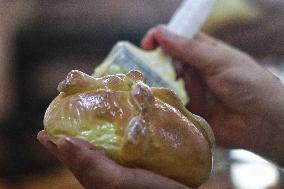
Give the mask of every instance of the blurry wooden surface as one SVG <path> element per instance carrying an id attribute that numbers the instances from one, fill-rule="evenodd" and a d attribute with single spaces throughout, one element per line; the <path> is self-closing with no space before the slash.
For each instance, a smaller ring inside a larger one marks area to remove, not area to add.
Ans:
<path id="1" fill-rule="evenodd" d="M 22 189 L 83 189 L 83 188 L 80 184 L 75 178 L 69 170 L 62 168 L 57 168 L 59 169 L 52 170 L 48 172 L 28 176 L 18 181 L 18 183 L 13 185 L 13 188 Z"/>

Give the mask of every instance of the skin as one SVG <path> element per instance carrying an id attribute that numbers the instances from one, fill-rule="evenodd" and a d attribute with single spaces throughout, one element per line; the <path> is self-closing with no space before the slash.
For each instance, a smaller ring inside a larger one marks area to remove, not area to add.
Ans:
<path id="1" fill-rule="evenodd" d="M 250 57 L 242 52 L 219 41 L 203 34 L 198 34 L 192 39 L 187 39 L 177 36 L 170 32 L 163 26 L 157 26 L 149 31 L 142 41 L 141 45 L 144 49 L 149 50 L 156 48 L 158 45 L 167 53 L 180 62 L 177 66 L 177 74 L 184 79 L 186 84 L 186 88 L 191 100 L 188 106 L 189 110 L 204 117 L 212 127 L 218 144 L 230 148 L 241 148 L 253 151 L 271 160 L 280 165 L 284 165 L 284 148 L 281 147 L 281 142 L 284 135 L 284 88 L 280 80 L 260 66 Z M 131 169 L 123 167 L 110 160 L 89 143 L 76 138 L 63 138 L 57 146 L 50 141 L 45 131 L 41 131 L 38 135 L 38 140 L 70 169 L 85 188 L 104 188 L 108 189 L 115 188 L 157 188 L 187 188 L 187 187 L 169 179 L 160 176 L 145 170 L 137 169 Z"/>
<path id="2" fill-rule="evenodd" d="M 189 110 L 204 117 L 213 128 L 217 143 L 222 146 L 230 148 L 241 148 L 253 151 L 271 160 L 280 165 L 284 165 L 284 150 L 280 144 L 284 135 L 284 89 L 283 85 L 279 79 L 256 63 L 250 56 L 224 43 L 203 34 L 197 34 L 194 38 L 189 40 L 175 35 L 168 31 L 165 27 L 161 25 L 150 30 L 142 42 L 142 47 L 147 50 L 153 49 L 159 44 L 164 51 L 182 63 L 182 69 L 178 70 L 179 75 L 185 79 L 186 88 L 191 100 L 188 106 Z"/>
<path id="3" fill-rule="evenodd" d="M 121 166 L 108 158 L 100 151 L 96 150 L 92 144 L 77 138 L 69 137 L 64 138 L 59 141 L 58 145 L 56 145 L 50 141 L 46 132 L 42 131 L 38 133 L 37 138 L 46 148 L 69 168 L 82 185 L 87 189 L 152 189 L 156 188 L 171 189 L 173 188 L 178 189 L 187 189 L 189 188 L 170 179 L 163 177 L 146 170 L 138 169 L 132 169 Z"/>

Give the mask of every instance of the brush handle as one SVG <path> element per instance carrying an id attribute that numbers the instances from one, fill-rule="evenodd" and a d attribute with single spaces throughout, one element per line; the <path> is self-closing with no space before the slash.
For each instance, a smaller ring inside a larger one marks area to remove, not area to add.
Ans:
<path id="1" fill-rule="evenodd" d="M 168 25 L 168 29 L 178 35 L 188 38 L 192 38 L 200 29 L 210 14 L 215 2 L 215 0 L 184 0 L 184 1 L 174 14 L 170 21 Z"/>

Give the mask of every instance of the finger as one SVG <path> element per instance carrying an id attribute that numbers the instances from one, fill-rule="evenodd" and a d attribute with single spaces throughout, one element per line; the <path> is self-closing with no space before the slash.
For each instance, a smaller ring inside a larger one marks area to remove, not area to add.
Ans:
<path id="1" fill-rule="evenodd" d="M 88 160 L 88 158 L 90 158 L 95 161 L 93 163 L 95 164 L 102 159 L 104 160 L 107 158 L 102 154 L 104 153 L 97 151 L 99 150 L 95 150 L 95 147 L 90 143 L 78 138 L 72 137 L 65 137 L 60 140 L 58 144 L 58 148 L 59 152 L 66 156 L 66 162 L 65 160 L 66 165 L 71 167 L 72 166 L 76 164 L 76 165 L 82 163 L 81 159 Z M 97 158 L 93 158 L 94 155 Z"/>
<path id="2" fill-rule="evenodd" d="M 156 26 L 155 28 L 150 29 L 142 40 L 141 43 L 141 47 L 146 50 L 151 50 L 157 47 L 158 45 L 158 44 L 155 37 L 156 30 Z M 164 25 L 160 25 L 157 27 L 164 27 Z"/>
<path id="3" fill-rule="evenodd" d="M 126 169 L 125 173 L 126 173 L 124 178 L 122 180 L 121 185 L 125 188 L 145 189 L 159 188 L 168 189 L 173 189 L 171 188 L 180 189 L 190 189 L 184 185 L 173 180 L 154 173 L 146 170 L 140 169 Z"/>
<path id="4" fill-rule="evenodd" d="M 43 130 L 39 132 L 37 136 L 37 138 L 42 145 L 46 147 L 45 148 L 58 158 L 60 157 L 60 152 L 58 150 L 57 146 L 52 142 L 50 140 L 47 133 L 45 133 L 47 132 Z"/>
<path id="5" fill-rule="evenodd" d="M 111 160 L 106 157 L 103 153 L 95 149 L 93 145 L 87 142 L 77 138 L 71 138 L 67 137 L 60 140 L 59 145 L 58 143 L 58 148 L 60 152 L 64 157 L 64 164 L 70 168 L 70 169 L 83 186 L 87 188 L 94 188 L 109 184 L 118 181 L 118 179 L 116 179 L 117 175 L 120 175 L 120 166 Z"/>
<path id="6" fill-rule="evenodd" d="M 150 31 L 149 37 L 146 36 L 145 41 L 147 48 L 147 44 L 146 42 L 150 41 L 149 44 L 153 44 L 153 40 L 160 45 L 164 51 L 173 57 L 185 63 L 194 67 L 202 72 L 214 72 L 218 67 L 226 65 L 232 63 L 232 56 L 236 57 L 241 54 L 236 50 L 232 48 L 217 40 L 203 34 L 197 34 L 193 39 L 189 39 L 182 37 L 176 35 L 171 32 L 164 26 L 158 26 Z"/>
<path id="7" fill-rule="evenodd" d="M 185 81 L 186 85 L 185 86 L 188 94 L 190 98 L 190 101 L 187 107 L 190 111 L 198 115 L 203 116 L 207 113 L 205 108 L 207 104 L 206 99 L 206 92 L 204 84 L 197 70 L 193 68 L 191 68 L 187 66 L 184 71 L 185 72 L 183 77 Z"/>
<path id="8" fill-rule="evenodd" d="M 174 59 L 173 60 L 172 62 L 176 72 L 177 76 L 177 78 L 182 78 L 184 74 L 184 66 L 181 62 Z"/>

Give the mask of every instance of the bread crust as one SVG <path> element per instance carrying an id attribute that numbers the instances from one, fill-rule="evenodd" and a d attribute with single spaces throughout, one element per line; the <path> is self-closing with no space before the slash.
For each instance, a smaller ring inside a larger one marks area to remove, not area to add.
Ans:
<path id="1" fill-rule="evenodd" d="M 143 76 L 139 71 L 131 71 L 125 75 L 121 74 L 105 76 L 101 78 L 95 78 L 76 70 L 70 72 L 65 80 L 60 83 L 58 87 L 60 93 L 53 101 L 47 109 L 44 120 L 44 127 L 52 141 L 57 143 L 62 136 L 73 136 L 82 138 L 90 142 L 99 148 L 105 151 L 108 156 L 120 164 L 130 167 L 137 167 L 146 169 L 162 175 L 168 177 L 192 187 L 198 186 L 208 179 L 212 166 L 212 149 L 214 142 L 214 136 L 212 130 L 205 120 L 200 117 L 188 112 L 174 92 L 165 88 L 152 88 L 145 84 Z"/>

